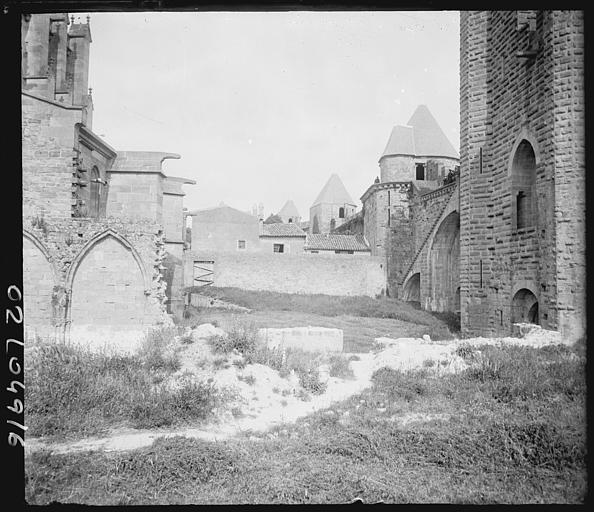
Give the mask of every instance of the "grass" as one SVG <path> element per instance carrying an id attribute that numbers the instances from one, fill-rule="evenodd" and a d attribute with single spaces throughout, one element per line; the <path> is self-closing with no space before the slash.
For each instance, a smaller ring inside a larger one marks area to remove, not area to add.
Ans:
<path id="1" fill-rule="evenodd" d="M 200 287 L 200 293 L 257 311 L 287 311 L 313 314 L 330 317 L 345 315 L 374 318 L 387 318 L 401 320 L 407 322 L 430 326 L 436 323 L 432 315 L 405 302 L 387 297 L 375 298 L 364 296 L 335 296 L 319 294 L 291 294 L 275 292 L 243 290 L 238 288 L 224 287 Z"/>
<path id="2" fill-rule="evenodd" d="M 238 314 L 227 310 L 206 308 L 202 309 L 188 308 L 189 317 L 184 319 L 185 325 L 191 326 L 200 324 L 217 322 L 220 327 L 227 332 L 232 329 L 238 318 L 253 323 L 256 328 L 275 328 L 305 326 L 314 326 L 343 329 L 344 352 L 366 352 L 371 349 L 375 338 L 380 337 L 421 337 L 425 334 L 429 334 L 434 340 L 453 338 L 452 334 L 444 323 L 430 316 L 431 325 L 417 324 L 389 318 L 360 317 L 347 315 L 335 316 L 323 316 L 319 314 L 276 310 L 266 311 L 254 311 L 248 314 Z"/>
<path id="3" fill-rule="evenodd" d="M 253 433 L 221 443 L 176 438 L 158 440 L 153 446 L 131 452 L 52 454 L 43 451 L 26 457 L 26 500 L 31 504 L 45 504 L 52 501 L 105 504 L 346 503 L 359 499 L 366 503 L 582 503 L 585 499 L 587 488 L 586 470 L 585 357 L 575 348 L 482 347 L 465 349 L 465 357 L 473 365 L 460 374 L 437 377 L 425 368 L 410 372 L 382 369 L 374 374 L 372 388 L 329 409 L 301 419 L 292 425 L 281 425 L 266 433 Z"/>
<path id="4" fill-rule="evenodd" d="M 176 353 L 167 348 L 166 341 L 171 332 L 163 330 L 150 334 L 142 344 L 138 354 L 124 355 L 91 352 L 79 346 L 64 344 L 40 344 L 28 362 L 25 387 L 25 412 L 29 436 L 86 436 L 104 432 L 115 426 L 127 425 L 137 428 L 150 428 L 205 419 L 221 398 L 210 385 L 198 383 L 186 383 L 180 388 L 170 389 L 160 385 L 164 378 L 179 368 L 180 363 Z"/>

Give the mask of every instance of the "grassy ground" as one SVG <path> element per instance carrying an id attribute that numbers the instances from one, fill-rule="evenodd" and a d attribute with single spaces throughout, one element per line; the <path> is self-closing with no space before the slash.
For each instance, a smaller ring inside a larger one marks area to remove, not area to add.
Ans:
<path id="1" fill-rule="evenodd" d="M 584 348 L 547 347 L 542 349 L 487 346 L 459 351 L 472 366 L 461 374 L 438 378 L 425 370 L 404 373 L 384 368 L 375 373 L 372 388 L 336 406 L 274 431 L 217 443 L 180 438 L 162 439 L 149 448 L 125 453 L 85 453 L 62 455 L 38 452 L 26 458 L 26 498 L 30 504 L 43 504 L 53 501 L 104 504 L 229 503 L 340 503 L 359 498 L 365 502 L 533 503 L 576 503 L 584 501 L 586 491 L 585 448 L 586 438 Z"/>
<path id="2" fill-rule="evenodd" d="M 79 437 L 100 434 L 119 426 L 131 426 L 135 428 L 152 428 L 205 420 L 223 397 L 219 395 L 213 387 L 205 383 L 195 383 L 173 390 L 158 385 L 181 366 L 178 355 L 168 348 L 169 341 L 175 334 L 175 329 L 164 329 L 153 332 L 146 339 L 137 355 L 117 355 L 105 353 L 92 353 L 78 346 L 65 344 L 41 343 L 25 356 L 27 363 L 25 378 L 25 413 L 29 436 Z"/>
<path id="3" fill-rule="evenodd" d="M 199 292 L 254 310 L 250 313 L 237 313 L 222 309 L 203 308 L 199 310 L 190 308 L 190 317 L 182 322 L 188 325 L 207 322 L 214 322 L 222 328 L 228 330 L 239 317 L 252 322 L 258 327 L 270 327 L 275 328 L 305 326 L 314 326 L 343 329 L 345 352 L 365 352 L 370 350 L 376 337 L 420 337 L 427 333 L 434 339 L 451 339 L 455 323 L 448 322 L 448 318 L 438 318 L 405 302 L 390 298 L 352 297 L 339 297 L 324 295 L 305 295 L 250 291 L 233 288 L 224 288 L 202 287 Z"/>

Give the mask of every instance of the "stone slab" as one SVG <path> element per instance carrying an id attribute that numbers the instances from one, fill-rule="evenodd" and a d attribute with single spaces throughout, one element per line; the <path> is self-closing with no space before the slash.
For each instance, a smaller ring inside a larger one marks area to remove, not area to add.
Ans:
<path id="1" fill-rule="evenodd" d="M 258 338 L 259 342 L 264 343 L 270 348 L 295 348 L 307 351 L 316 352 L 342 352 L 343 348 L 343 333 L 342 329 L 307 326 L 309 327 L 275 328 L 263 328 L 258 330 Z"/>

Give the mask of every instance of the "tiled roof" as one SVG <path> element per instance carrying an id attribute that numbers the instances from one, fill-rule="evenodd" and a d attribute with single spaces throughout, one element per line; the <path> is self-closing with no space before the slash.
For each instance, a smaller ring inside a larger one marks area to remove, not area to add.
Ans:
<path id="1" fill-rule="evenodd" d="M 370 251 L 370 248 L 365 241 L 363 235 L 359 234 L 355 235 L 333 234 L 308 234 L 304 248 L 306 250 L 339 250 L 362 251 Z"/>
<path id="2" fill-rule="evenodd" d="M 424 156 L 437 156 L 455 158 L 459 158 L 458 154 L 427 107 L 424 105 L 419 105 L 411 117 L 406 126 L 399 125 L 394 127 L 382 156 L 401 154 L 403 155 Z"/>
<path id="3" fill-rule="evenodd" d="M 343 205 L 345 204 L 356 205 L 347 191 L 342 182 L 337 174 L 332 174 L 314 202 L 312 206 L 319 204 L 336 204 Z"/>
<path id="4" fill-rule="evenodd" d="M 261 229 L 260 236 L 287 237 L 305 237 L 306 233 L 295 223 L 276 223 L 272 224 L 262 224 Z"/>

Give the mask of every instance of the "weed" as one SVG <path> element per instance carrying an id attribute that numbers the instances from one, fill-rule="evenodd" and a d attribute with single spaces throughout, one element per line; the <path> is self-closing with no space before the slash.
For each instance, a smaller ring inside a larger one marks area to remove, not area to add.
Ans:
<path id="1" fill-rule="evenodd" d="M 192 419 L 202 419 L 210 412 L 210 403 L 219 398 L 211 386 L 191 385 L 174 392 L 154 386 L 163 381 L 169 369 L 149 370 L 146 360 L 137 355 L 112 355 L 90 352 L 84 348 L 64 344 L 39 346 L 26 375 L 25 399 L 27 420 L 31 435 L 55 435 L 67 433 L 84 434 L 99 433 L 115 422 L 130 421 L 136 426 L 166 425 Z"/>
<path id="2" fill-rule="evenodd" d="M 244 377 L 244 382 L 249 385 L 254 385 L 256 381 L 256 379 L 253 375 L 249 375 Z"/>
<path id="3" fill-rule="evenodd" d="M 466 360 L 472 357 L 475 352 L 471 345 L 467 343 L 461 343 L 456 349 L 455 353 L 460 357 Z"/>
<path id="4" fill-rule="evenodd" d="M 229 365 L 228 361 L 226 357 L 218 357 L 213 359 L 212 364 L 215 370 L 218 370 L 229 367 Z"/>
<path id="5" fill-rule="evenodd" d="M 345 379 L 354 379 L 355 375 L 349 365 L 350 359 L 345 356 L 341 354 L 332 354 L 329 358 L 328 362 L 330 367 L 329 370 L 329 376 Z"/>
<path id="6" fill-rule="evenodd" d="M 151 330 L 147 333 L 141 342 L 138 352 L 139 356 L 149 370 L 165 370 L 171 372 L 177 371 L 182 366 L 177 353 L 172 350 L 172 341 L 175 335 L 175 329 L 171 328 L 159 328 Z"/>
<path id="7" fill-rule="evenodd" d="M 241 408 L 236 406 L 231 409 L 231 413 L 234 418 L 240 418 L 245 416 L 245 415 Z"/>
<path id="8" fill-rule="evenodd" d="M 256 350 L 258 330 L 255 324 L 236 320 L 231 327 L 226 336 L 214 336 L 208 339 L 214 353 L 229 353 L 235 350 L 244 355 L 252 354 Z"/>
<path id="9" fill-rule="evenodd" d="M 436 362 L 432 359 L 428 358 L 430 359 L 425 359 L 422 364 L 424 368 L 430 368 L 436 365 Z"/>
<path id="10" fill-rule="evenodd" d="M 192 338 L 191 334 L 185 334 L 181 336 L 180 341 L 183 344 L 193 344 L 194 342 L 193 338 Z"/>
<path id="11" fill-rule="evenodd" d="M 326 391 L 327 385 L 325 382 L 321 382 L 319 375 L 317 371 L 309 371 L 307 372 L 303 371 L 299 373 L 299 382 L 303 389 L 315 395 L 323 394 Z"/>

